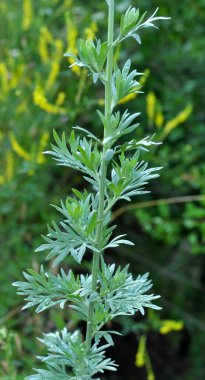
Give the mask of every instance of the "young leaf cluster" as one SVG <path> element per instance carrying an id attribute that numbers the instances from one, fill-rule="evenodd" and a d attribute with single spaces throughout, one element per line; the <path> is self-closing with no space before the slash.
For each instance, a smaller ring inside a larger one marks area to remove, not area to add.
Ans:
<path id="1" fill-rule="evenodd" d="M 105 80 L 103 70 L 107 55 L 107 44 L 106 42 L 102 43 L 100 39 L 96 40 L 95 42 L 90 39 L 86 40 L 86 41 L 82 39 L 78 39 L 77 45 L 77 49 L 79 57 L 79 58 L 75 55 L 72 53 L 67 53 L 64 55 L 74 59 L 74 63 L 70 67 L 76 65 L 80 67 L 85 67 L 89 69 L 93 77 L 93 82 L 96 83 L 99 77 L 103 81 Z"/>
<path id="2" fill-rule="evenodd" d="M 112 82 L 112 95 L 113 93 L 112 108 L 113 108 L 117 105 L 119 101 L 128 95 L 132 94 L 133 93 L 139 92 L 140 85 L 138 81 L 136 80 L 136 76 L 142 75 L 142 73 L 138 73 L 137 70 L 134 70 L 130 71 L 131 65 L 131 61 L 129 58 L 123 67 L 121 71 L 116 64 L 115 66 Z"/>
<path id="3" fill-rule="evenodd" d="M 156 21 L 170 19 L 168 18 L 159 16 L 155 17 L 158 11 L 158 7 L 155 11 L 151 16 L 146 19 L 145 18 L 148 12 L 144 12 L 141 17 L 140 14 L 139 9 L 130 6 L 125 13 L 121 16 L 120 29 L 120 33 L 115 43 L 118 43 L 130 37 L 134 38 L 137 43 L 141 45 L 141 39 L 139 33 L 141 29 L 150 27 L 157 28 L 155 24 Z"/>

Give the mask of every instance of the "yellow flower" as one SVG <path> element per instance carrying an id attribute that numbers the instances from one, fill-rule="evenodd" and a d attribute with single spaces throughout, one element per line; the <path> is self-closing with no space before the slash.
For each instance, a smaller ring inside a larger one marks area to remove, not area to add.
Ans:
<path id="1" fill-rule="evenodd" d="M 49 138 L 49 134 L 48 132 L 44 132 L 41 137 L 39 145 L 38 153 L 37 158 L 37 160 L 36 160 L 38 164 L 43 164 L 45 161 L 45 154 L 44 156 L 43 152 L 48 142 Z"/>
<path id="2" fill-rule="evenodd" d="M 2 185 L 5 181 L 5 180 L 4 176 L 0 175 L 0 185 Z"/>
<path id="3" fill-rule="evenodd" d="M 66 17 L 66 21 L 67 37 L 66 35 L 67 43 L 67 51 L 76 55 L 77 55 L 77 43 L 78 31 L 75 25 L 71 19 L 69 14 L 67 14 Z M 87 39 L 93 39 L 98 29 L 97 24 L 93 21 L 90 25 L 90 27 L 85 29 L 85 34 Z M 80 75 L 81 71 L 80 67 L 76 65 L 75 65 L 71 67 L 71 70 L 78 75 Z M 68 59 L 69 64 L 71 65 L 74 63 L 74 59 L 70 56 Z"/>
<path id="4" fill-rule="evenodd" d="M 63 54 L 63 44 L 61 40 L 59 39 L 55 39 L 57 40 L 53 40 L 53 44 L 55 47 L 55 51 L 52 55 L 51 65 L 51 69 L 49 75 L 46 85 L 46 89 L 50 89 L 55 82 L 60 70 L 60 60 Z"/>
<path id="5" fill-rule="evenodd" d="M 163 126 L 164 122 L 164 117 L 161 110 L 157 110 L 156 113 L 155 119 L 155 123 L 158 128 L 161 128 Z"/>
<path id="6" fill-rule="evenodd" d="M 71 67 L 71 70 L 78 75 L 80 75 L 81 71 L 81 68 L 79 66 L 75 65 Z M 76 61 L 71 57 L 68 59 L 70 64 L 71 65 Z"/>
<path id="7" fill-rule="evenodd" d="M 6 179 L 9 180 L 7 181 L 12 180 L 13 176 L 13 173 L 14 161 L 12 152 L 8 151 L 6 153 Z"/>
<path id="8" fill-rule="evenodd" d="M 138 347 L 138 350 L 136 356 L 135 365 L 138 367 L 143 367 L 145 365 L 146 357 L 146 337 L 141 335 Z"/>
<path id="9" fill-rule="evenodd" d="M 30 161 L 30 154 L 21 146 L 20 145 L 16 139 L 13 133 L 11 131 L 10 135 L 10 139 L 11 145 L 14 151 L 21 157 L 27 161 Z"/>
<path id="10" fill-rule="evenodd" d="M 143 76 L 140 78 L 140 86 L 142 86 L 146 83 L 148 76 L 149 78 L 150 70 L 149 69 L 145 69 Z"/>
<path id="11" fill-rule="evenodd" d="M 98 27 L 96 23 L 95 22 L 91 22 L 90 26 L 86 28 L 84 32 L 85 32 L 86 39 L 94 39 L 95 36 L 98 30 Z"/>
<path id="12" fill-rule="evenodd" d="M 167 135 L 174 129 L 179 125 L 187 120 L 191 114 L 193 110 L 193 107 L 190 103 L 189 105 L 175 117 L 173 119 L 166 123 L 163 132 L 163 136 L 165 136 Z"/>
<path id="13" fill-rule="evenodd" d="M 148 373 L 147 380 L 155 380 L 155 376 L 153 372 L 149 372 L 151 373 Z"/>
<path id="14" fill-rule="evenodd" d="M 155 95 L 153 91 L 149 92 L 146 99 L 147 105 L 147 113 L 149 125 L 153 125 L 154 121 L 155 112 L 157 100 Z"/>
<path id="15" fill-rule="evenodd" d="M 55 48 L 55 50 L 52 54 L 52 57 L 50 58 L 51 62 L 51 67 L 49 75 L 45 86 L 48 91 L 53 85 L 59 73 L 60 69 L 60 59 L 62 58 L 63 52 L 63 44 L 61 40 L 57 39 L 53 40 L 51 36 L 52 35 L 47 34 L 47 31 L 44 30 L 44 37 L 43 35 L 41 40 L 40 38 L 41 46 L 42 49 L 41 52 L 42 61 L 47 62 L 49 58 L 49 54 L 47 48 L 47 43 L 51 43 Z"/>
<path id="16" fill-rule="evenodd" d="M 77 54 L 77 39 L 78 33 L 77 29 L 74 24 L 70 18 L 70 17 L 67 13 L 66 18 L 66 23 L 67 37 L 66 35 L 67 43 L 67 51 L 71 52 L 69 53 Z M 79 67 L 75 65 L 70 69 L 79 76 L 81 71 L 80 67 Z M 74 59 L 70 57 L 68 59 L 69 64 L 71 65 L 74 63 Z"/>
<path id="17" fill-rule="evenodd" d="M 55 104 L 59 106 L 60 106 L 64 103 L 66 95 L 66 93 L 64 92 L 59 92 L 58 96 L 57 97 L 56 103 Z"/>
<path id="18" fill-rule="evenodd" d="M 53 61 L 51 67 L 51 68 L 48 79 L 46 83 L 46 89 L 50 89 L 53 85 L 54 84 L 57 77 L 59 73 L 60 69 L 60 64 L 57 62 Z"/>
<path id="19" fill-rule="evenodd" d="M 68 51 L 72 52 L 73 54 L 77 54 L 77 38 L 78 32 L 76 27 L 75 27 L 70 19 L 68 19 L 67 24 L 67 37 Z"/>
<path id="20" fill-rule="evenodd" d="M 104 106 L 105 102 L 103 98 L 101 98 L 98 100 L 98 104 L 101 106 Z"/>
<path id="21" fill-rule="evenodd" d="M 28 171 L 28 175 L 30 176 L 34 175 L 34 170 L 32 169 Z"/>
<path id="22" fill-rule="evenodd" d="M 1 88 L 1 92 L 3 93 L 7 93 L 9 91 L 8 74 L 6 64 L 4 62 L 0 62 L 0 72 Z"/>
<path id="23" fill-rule="evenodd" d="M 0 10 L 3 12 L 8 11 L 7 5 L 9 5 L 5 3 L 7 2 L 0 2 Z"/>
<path id="24" fill-rule="evenodd" d="M 120 100 L 118 103 L 118 104 L 122 104 L 127 102 L 136 98 L 137 94 L 138 93 L 132 93 L 128 95 L 121 99 Z"/>
<path id="25" fill-rule="evenodd" d="M 33 96 L 34 104 L 46 112 L 52 114 L 61 114 L 65 112 L 65 110 L 57 105 L 56 104 L 52 104 L 49 102 L 48 101 L 41 87 L 39 86 L 37 86 L 34 91 Z"/>
<path id="26" fill-rule="evenodd" d="M 161 321 L 161 326 L 159 330 L 160 333 L 163 334 L 167 334 L 173 331 L 179 331 L 183 329 L 184 328 L 184 324 L 183 321 L 168 320 L 165 320 Z"/>
<path id="27" fill-rule="evenodd" d="M 22 27 L 24 30 L 28 30 L 32 22 L 32 4 L 31 0 L 23 0 L 23 16 Z"/>
<path id="28" fill-rule="evenodd" d="M 58 60 L 62 58 L 63 52 L 63 43 L 61 39 L 55 39 L 53 43 L 55 47 L 55 51 L 53 55 L 53 58 Z"/>
<path id="29" fill-rule="evenodd" d="M 16 87 L 19 83 L 20 82 L 23 75 L 24 74 L 25 66 L 24 64 L 19 64 L 17 67 L 12 70 L 12 74 L 10 82 L 10 88 L 12 89 Z"/>
<path id="30" fill-rule="evenodd" d="M 42 27 L 40 30 L 40 35 L 38 45 L 38 51 L 41 58 L 42 62 L 46 63 L 47 62 L 49 58 L 49 54 L 48 45 L 52 43 L 53 39 L 52 35 L 46 27 Z"/>
<path id="31" fill-rule="evenodd" d="M 73 3 L 73 0 L 64 0 L 64 7 L 66 8 L 70 8 Z"/>

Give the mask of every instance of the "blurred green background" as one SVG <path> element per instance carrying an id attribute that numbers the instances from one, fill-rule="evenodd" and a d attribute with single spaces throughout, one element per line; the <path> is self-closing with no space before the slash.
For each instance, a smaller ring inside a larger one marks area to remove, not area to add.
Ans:
<path id="1" fill-rule="evenodd" d="M 132 320 L 124 318 L 116 321 L 119 330 L 124 330 L 125 336 L 116 339 L 115 348 L 111 354 L 119 364 L 118 375 L 105 374 L 105 379 L 150 380 L 205 380 L 205 309 L 204 305 L 205 287 L 205 133 L 204 90 L 205 0 L 189 0 L 177 1 L 133 0 L 132 5 L 152 13 L 158 5 L 162 16 L 171 16 L 171 21 L 161 23 L 159 30 L 145 30 L 142 39 L 142 47 L 129 40 L 115 53 L 122 63 L 130 55 L 134 67 L 145 74 L 141 78 L 144 94 L 121 101 L 120 109 L 141 112 L 141 126 L 136 133 L 139 138 L 156 133 L 155 139 L 164 143 L 143 156 L 154 166 L 164 166 L 160 178 L 149 185 L 151 193 L 135 200 L 131 206 L 123 203 L 114 212 L 113 218 L 135 243 L 135 249 L 124 248 L 113 251 L 113 259 L 123 265 L 130 261 L 132 272 L 137 274 L 149 271 L 154 283 L 154 290 L 162 296 L 160 303 L 163 311 L 148 313 L 144 319 L 137 317 Z M 55 211 L 49 204 L 56 204 L 67 195 L 73 186 L 82 189 L 85 185 L 79 173 L 57 167 L 54 162 L 41 153 L 49 147 L 53 129 L 70 132 L 72 127 L 77 124 L 100 134 L 100 126 L 95 110 L 103 106 L 103 94 L 100 86 L 94 89 L 85 69 L 68 70 L 69 60 L 62 55 L 69 50 L 76 52 L 76 40 L 78 36 L 104 38 L 106 33 L 106 1 L 54 0 L 8 0 L 0 2 L 0 141 L 1 160 L 0 175 L 0 236 L 1 241 L 0 274 L 0 380 L 23 380 L 36 364 L 35 355 L 43 349 L 36 339 L 44 331 L 60 328 L 67 322 L 71 329 L 81 322 L 69 310 L 59 312 L 57 308 L 42 315 L 34 315 L 33 310 L 20 312 L 24 301 L 17 296 L 11 284 L 22 277 L 22 270 L 31 267 L 38 268 L 40 263 L 44 261 L 44 254 L 33 254 L 34 249 L 41 244 L 41 234 L 45 232 L 47 222 L 57 218 Z M 120 14 L 131 4 L 126 0 L 116 0 L 116 27 L 119 23 Z M 89 268 L 89 260 L 84 268 Z"/>

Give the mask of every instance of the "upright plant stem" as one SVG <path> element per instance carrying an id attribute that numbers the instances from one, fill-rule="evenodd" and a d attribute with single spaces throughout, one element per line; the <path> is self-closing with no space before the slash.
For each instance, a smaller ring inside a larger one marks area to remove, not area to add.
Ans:
<path id="1" fill-rule="evenodd" d="M 96 291 L 97 283 L 97 276 L 99 268 L 100 258 L 101 253 L 102 255 L 102 244 L 103 222 L 104 213 L 105 205 L 105 191 L 107 170 L 106 155 L 106 151 L 107 147 L 103 147 L 103 152 L 100 173 L 99 195 L 99 199 L 98 218 L 99 222 L 96 231 L 96 247 L 99 251 L 99 253 L 93 252 L 92 275 L 92 290 Z M 111 84 L 112 80 L 113 64 L 113 44 L 114 22 L 114 0 L 110 0 L 108 7 L 109 11 L 108 18 L 108 48 L 106 70 L 105 95 L 105 116 L 108 121 L 110 117 L 112 110 L 111 106 L 112 96 L 112 91 Z M 93 329 L 93 321 L 94 303 L 90 302 L 88 311 L 88 315 L 86 335 L 86 345 L 88 350 L 90 349 L 91 345 Z M 104 129 L 104 138 L 106 137 Z"/>

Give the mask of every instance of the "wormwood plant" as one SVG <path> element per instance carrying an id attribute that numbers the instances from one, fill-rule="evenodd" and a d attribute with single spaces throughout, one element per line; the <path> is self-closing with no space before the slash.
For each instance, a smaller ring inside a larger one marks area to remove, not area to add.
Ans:
<path id="1" fill-rule="evenodd" d="M 135 139 L 120 144 L 121 137 L 134 131 L 140 125 L 134 121 L 140 113 L 130 114 L 127 110 L 122 114 L 116 109 L 119 101 L 129 94 L 140 91 L 137 79 L 141 74 L 136 70 L 132 70 L 130 58 L 120 69 L 114 59 L 114 49 L 123 41 L 131 36 L 139 45 L 141 41 L 140 36 L 142 29 L 155 26 L 154 22 L 165 17 L 155 17 L 157 10 L 146 20 L 146 12 L 140 17 L 137 9 L 129 7 L 121 19 L 118 35 L 114 37 L 114 0 L 107 0 L 108 10 L 108 38 L 106 42 L 78 39 L 78 57 L 71 53 L 65 54 L 74 60 L 73 65 L 85 67 L 90 71 L 95 84 L 98 80 L 105 88 L 105 107 L 104 112 L 97 111 L 103 127 L 103 136 L 96 136 L 84 128 L 74 127 L 86 136 L 81 138 L 72 131 L 68 140 L 64 133 L 61 138 L 54 132 L 55 144 L 48 153 L 56 160 L 59 165 L 75 169 L 83 173 L 84 179 L 91 185 L 93 192 L 72 190 L 72 195 L 55 207 L 58 212 L 62 214 L 63 220 L 58 226 L 54 221 L 48 228 L 48 234 L 44 237 L 45 243 L 35 251 L 49 251 L 47 258 L 53 260 L 53 266 L 59 266 L 69 254 L 80 264 L 87 250 L 93 252 L 92 274 L 75 276 L 71 269 L 68 272 L 61 268 L 58 276 L 45 271 L 43 265 L 39 273 L 31 269 L 24 273 L 25 281 L 13 284 L 18 288 L 18 293 L 24 296 L 27 303 L 25 308 L 35 306 L 37 314 L 55 305 L 64 308 L 68 305 L 78 313 L 81 319 L 86 322 L 86 336 L 82 335 L 81 331 L 69 332 L 65 327 L 62 331 L 45 334 L 40 340 L 47 348 L 47 355 L 39 358 L 45 365 L 45 369 L 36 369 L 34 375 L 28 376 L 26 380 L 58 380 L 75 379 L 81 380 L 96 379 L 96 375 L 107 370 L 116 371 L 116 365 L 105 353 L 106 348 L 113 344 L 112 335 L 119 332 L 106 330 L 106 324 L 118 315 L 132 315 L 136 312 L 144 313 L 144 308 L 160 309 L 153 302 L 158 296 L 146 292 L 152 287 L 148 274 L 140 275 L 135 279 L 129 272 L 127 266 L 123 269 L 114 265 L 107 265 L 103 257 L 103 252 L 109 248 L 115 248 L 122 244 L 134 245 L 122 235 L 112 237 L 116 226 L 111 225 L 111 209 L 120 200 L 130 201 L 131 197 L 146 193 L 144 186 L 150 179 L 158 177 L 159 168 L 148 168 L 147 164 L 140 160 L 140 153 L 154 143 L 148 136 L 139 142 Z"/>

